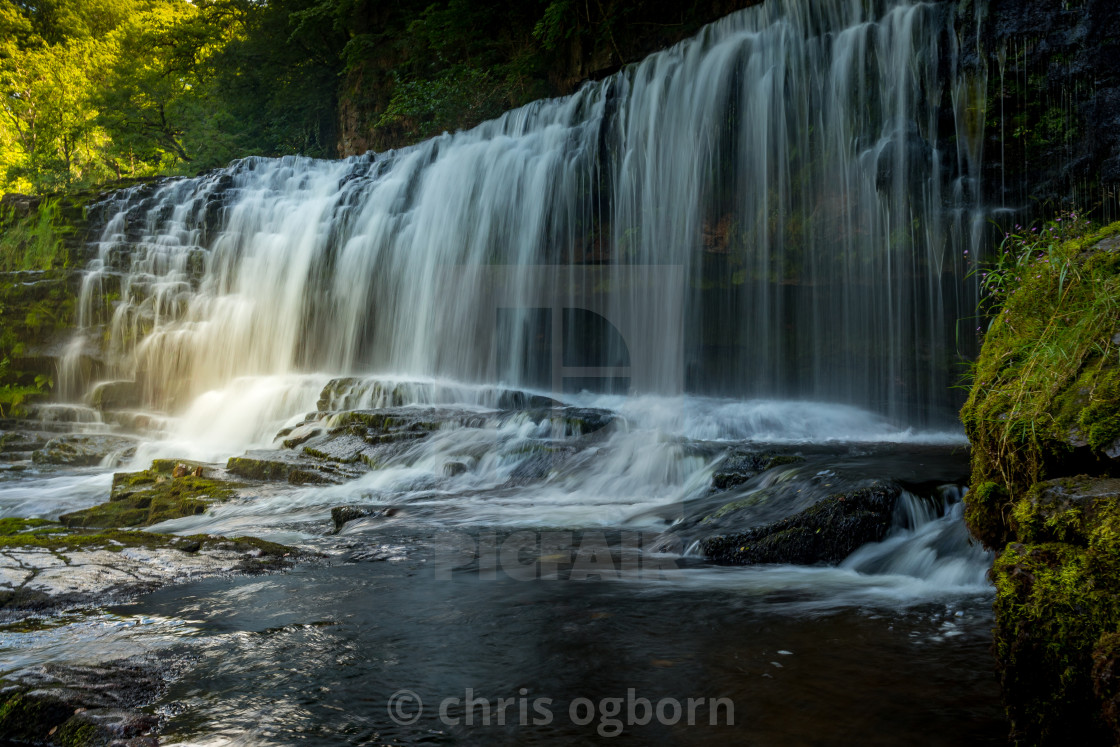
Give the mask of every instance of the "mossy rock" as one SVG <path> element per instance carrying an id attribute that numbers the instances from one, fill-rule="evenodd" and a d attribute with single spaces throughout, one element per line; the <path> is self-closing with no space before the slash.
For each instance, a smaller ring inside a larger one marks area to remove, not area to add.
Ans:
<path id="1" fill-rule="evenodd" d="M 300 555 L 300 551 L 288 546 L 249 536 L 228 537 L 202 534 L 185 536 L 162 534 L 135 530 L 84 528 L 67 526 L 62 523 L 39 519 L 0 518 L 0 551 L 27 548 L 47 549 L 56 552 L 70 552 L 99 549 L 116 552 L 129 547 L 156 549 L 167 548 L 190 553 L 206 550 L 227 550 L 251 553 L 258 557 L 271 558 Z"/>
<path id="2" fill-rule="evenodd" d="M 58 523 L 40 519 L 0 518 L 0 549 L 37 548 L 60 552 L 99 549 L 117 551 L 129 547 L 144 547 L 153 548 L 176 547 L 185 539 L 176 536 L 114 529 L 97 530 L 93 529 L 88 530 L 71 527 Z"/>
<path id="3" fill-rule="evenodd" d="M 1008 519 L 1013 536 L 1019 538 L 998 555 L 991 574 L 996 587 L 994 645 L 1014 740 L 1028 744 L 1115 744 L 1120 736 L 1115 724 L 1120 684 L 1110 680 L 1116 648 L 1108 643 L 1120 627 L 1120 479 L 1082 477 L 1058 479 L 1035 485 L 1012 506 Z"/>
<path id="4" fill-rule="evenodd" d="M 991 575 L 996 587 L 994 646 L 1014 742 L 1026 744 L 1120 744 L 1120 685 L 1112 677 L 1120 644 L 1120 479 L 1120 364 L 1120 222 L 1060 246 L 1044 242 L 1017 258 L 1002 306 L 995 309 L 973 376 L 970 396 L 960 415 L 972 445 L 972 482 L 965 500 L 965 518 L 971 533 L 998 554 Z"/>
<path id="5" fill-rule="evenodd" d="M 231 457 L 226 464 L 230 473 L 249 479 L 264 481 L 286 481 L 293 485 L 314 484 L 328 484 L 340 481 L 339 478 L 323 471 L 309 461 L 301 461 L 296 457 L 274 452 L 263 452 L 258 454 L 250 453 L 240 457 Z"/>
<path id="6" fill-rule="evenodd" d="M 209 507 L 233 497 L 241 484 L 188 474 L 177 478 L 155 468 L 138 473 L 115 473 L 110 501 L 96 506 L 62 515 L 60 521 L 69 527 L 127 527 L 148 526 L 172 519 L 204 513 Z"/>
<path id="7" fill-rule="evenodd" d="M 988 481 L 973 486 L 964 499 L 964 515 L 965 521 L 972 535 L 981 541 L 984 546 L 990 549 L 1002 548 L 1010 539 L 1010 530 L 1008 519 L 1011 509 L 1011 499 L 1006 489 L 999 483 Z"/>
<path id="8" fill-rule="evenodd" d="M 1120 471 L 1120 253 L 1109 241 L 1120 232 L 1120 223 L 1115 223 L 1091 235 L 1056 246 L 1017 269 L 1017 284 L 994 314 L 972 375 L 972 387 L 960 416 L 972 445 L 971 493 L 966 500 L 966 517 L 971 531 L 989 547 L 997 550 L 1013 538 L 1009 506 L 1037 483 L 1050 478 L 1081 473 L 1103 475 Z"/>
<path id="9" fill-rule="evenodd" d="M 74 707 L 54 697 L 37 697 L 28 693 L 25 688 L 6 694 L 0 694 L 0 732 L 7 741 L 37 744 L 49 742 L 52 732 L 73 716 Z"/>
<path id="10" fill-rule="evenodd" d="M 998 556 L 991 573 L 996 586 L 994 646 L 1013 742 L 1036 745 L 1107 745 L 1116 743 L 1103 716 L 1102 705 L 1093 690 L 1093 652 L 1103 635 L 1114 632 L 1120 611 L 1120 566 L 1115 547 L 1107 552 L 1060 543 L 1029 545 L 1014 543 Z"/>

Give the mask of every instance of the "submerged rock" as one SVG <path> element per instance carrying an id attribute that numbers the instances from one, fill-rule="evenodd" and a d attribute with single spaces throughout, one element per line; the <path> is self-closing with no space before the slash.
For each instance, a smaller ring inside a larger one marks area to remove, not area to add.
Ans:
<path id="1" fill-rule="evenodd" d="M 444 476 L 451 477 L 457 476 L 468 472 L 468 466 L 462 462 L 452 461 L 444 464 L 442 469 Z"/>
<path id="2" fill-rule="evenodd" d="M 706 538 L 701 541 L 701 550 L 709 559 L 722 564 L 745 565 L 767 563 L 813 564 L 819 563 L 836 564 L 864 544 L 881 540 L 890 528 L 893 509 L 902 490 L 895 484 L 881 483 L 872 486 L 830 496 L 807 509 L 787 518 L 740 533 Z"/>
<path id="3" fill-rule="evenodd" d="M 137 407 L 142 400 L 140 388 L 137 382 L 128 379 L 102 382 L 94 386 L 88 396 L 89 405 L 99 410 L 117 410 Z"/>

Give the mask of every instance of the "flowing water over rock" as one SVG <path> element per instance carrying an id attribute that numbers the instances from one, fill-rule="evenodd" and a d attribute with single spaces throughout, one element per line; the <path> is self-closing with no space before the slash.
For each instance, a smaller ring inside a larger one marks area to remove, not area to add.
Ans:
<path id="1" fill-rule="evenodd" d="M 784 0 L 732 15 L 690 40 L 568 98 L 538 102 L 467 132 L 443 136 L 404 150 L 336 162 L 248 159 L 204 177 L 128 189 L 100 208 L 108 223 L 83 291 L 83 324 L 108 324 L 111 367 L 122 380 L 137 379 L 142 403 L 177 407 L 240 376 L 323 370 L 343 373 L 372 371 L 577 391 L 590 383 L 641 393 L 719 393 L 732 396 L 824 399 L 868 407 L 905 423 L 952 422 L 951 361 L 958 319 L 972 315 L 976 299 L 964 277 L 984 219 L 971 186 L 980 153 L 971 119 L 983 100 L 957 69 L 952 14 L 944 3 Z M 107 286 L 120 286 L 115 309 L 94 308 Z M 84 388 L 76 375 L 63 377 L 79 396 Z M 75 373 L 83 346 L 75 345 L 69 370 Z"/>
<path id="2" fill-rule="evenodd" d="M 975 306 L 966 272 L 984 218 L 972 186 L 980 155 L 972 120 L 981 90 L 957 68 L 952 9 L 943 3 L 774 0 L 711 25 L 699 36 L 564 99 L 539 102 L 476 128 L 394 152 L 338 161 L 248 159 L 201 177 L 130 188 L 97 207 L 106 225 L 82 289 L 80 327 L 59 376 L 68 397 L 85 404 L 41 410 L 40 430 L 11 436 L 13 468 L 0 474 L 0 508 L 5 516 L 56 518 L 107 501 L 111 470 L 147 471 L 152 490 L 175 486 L 179 468 L 238 481 L 195 512 L 149 527 L 152 532 L 256 536 L 324 554 L 283 576 L 205 581 L 162 590 L 91 619 L 56 618 L 35 632 L 0 631 L 0 669 L 15 674 L 58 655 L 59 641 L 74 636 L 88 644 L 65 660 L 97 663 L 127 651 L 191 659 L 158 702 L 173 743 L 550 743 L 611 737 L 613 725 L 571 718 L 579 698 L 706 699 L 695 729 L 663 718 L 625 726 L 650 741 L 802 743 L 822 734 L 874 743 L 987 741 L 1002 735 L 987 654 L 990 557 L 969 541 L 959 514 L 967 446 L 952 416 L 955 327 Z M 485 698 L 551 698 L 552 727 L 481 724 L 466 723 L 462 704 L 436 705 L 469 690 Z M 402 688 L 421 695 L 427 708 L 412 722 L 386 704 Z M 720 697 L 735 703 L 737 727 L 708 724 Z M 61 421 L 69 433 L 48 449 L 48 437 Z"/>

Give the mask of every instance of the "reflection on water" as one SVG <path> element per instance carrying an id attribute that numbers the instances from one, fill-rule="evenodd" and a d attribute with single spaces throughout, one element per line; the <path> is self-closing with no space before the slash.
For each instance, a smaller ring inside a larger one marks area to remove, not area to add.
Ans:
<path id="1" fill-rule="evenodd" d="M 819 609 L 808 586 L 795 593 L 767 593 L 759 583 L 735 584 L 732 572 L 711 586 L 698 578 L 679 583 L 519 582 L 507 578 L 487 581 L 468 571 L 439 582 L 424 559 L 309 568 L 264 580 L 210 581 L 158 593 L 116 611 L 122 615 L 184 614 L 204 637 L 191 675 L 173 686 L 163 702 L 175 705 L 166 731 L 170 744 L 562 744 L 600 741 L 605 698 L 647 698 L 649 702 L 703 700 L 691 726 L 656 718 L 641 726 L 638 712 L 623 732 L 641 743 L 696 744 L 997 744 L 1004 738 L 994 676 L 987 665 L 990 601 L 983 595 L 939 603 Z M 537 701 L 553 715 L 548 726 L 532 723 L 541 715 L 530 707 L 523 727 L 517 701 L 508 708 L 505 725 L 483 723 L 484 708 L 477 702 L 469 726 L 463 704 L 468 692 L 496 709 L 499 699 Z M 395 724 L 387 708 L 390 697 L 404 688 L 418 695 L 424 707 L 414 724 Z M 718 725 L 710 726 L 706 703 L 726 697 L 734 704 L 734 727 L 720 711 Z M 571 708 L 582 697 L 596 706 L 596 719 L 585 725 L 573 722 Z M 748 579 L 756 572 L 738 569 L 738 577 Z"/>

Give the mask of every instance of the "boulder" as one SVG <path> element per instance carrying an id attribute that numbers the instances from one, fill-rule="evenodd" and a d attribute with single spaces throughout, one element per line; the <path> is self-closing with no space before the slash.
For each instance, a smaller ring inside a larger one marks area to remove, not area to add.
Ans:
<path id="1" fill-rule="evenodd" d="M 700 543 L 701 551 L 714 562 L 732 565 L 748 565 L 768 563 L 813 564 L 837 564 L 865 543 L 882 540 L 891 526 L 892 514 L 901 489 L 893 483 L 878 483 L 871 486 L 829 496 L 807 509 L 787 518 L 739 533 L 705 538 Z"/>

